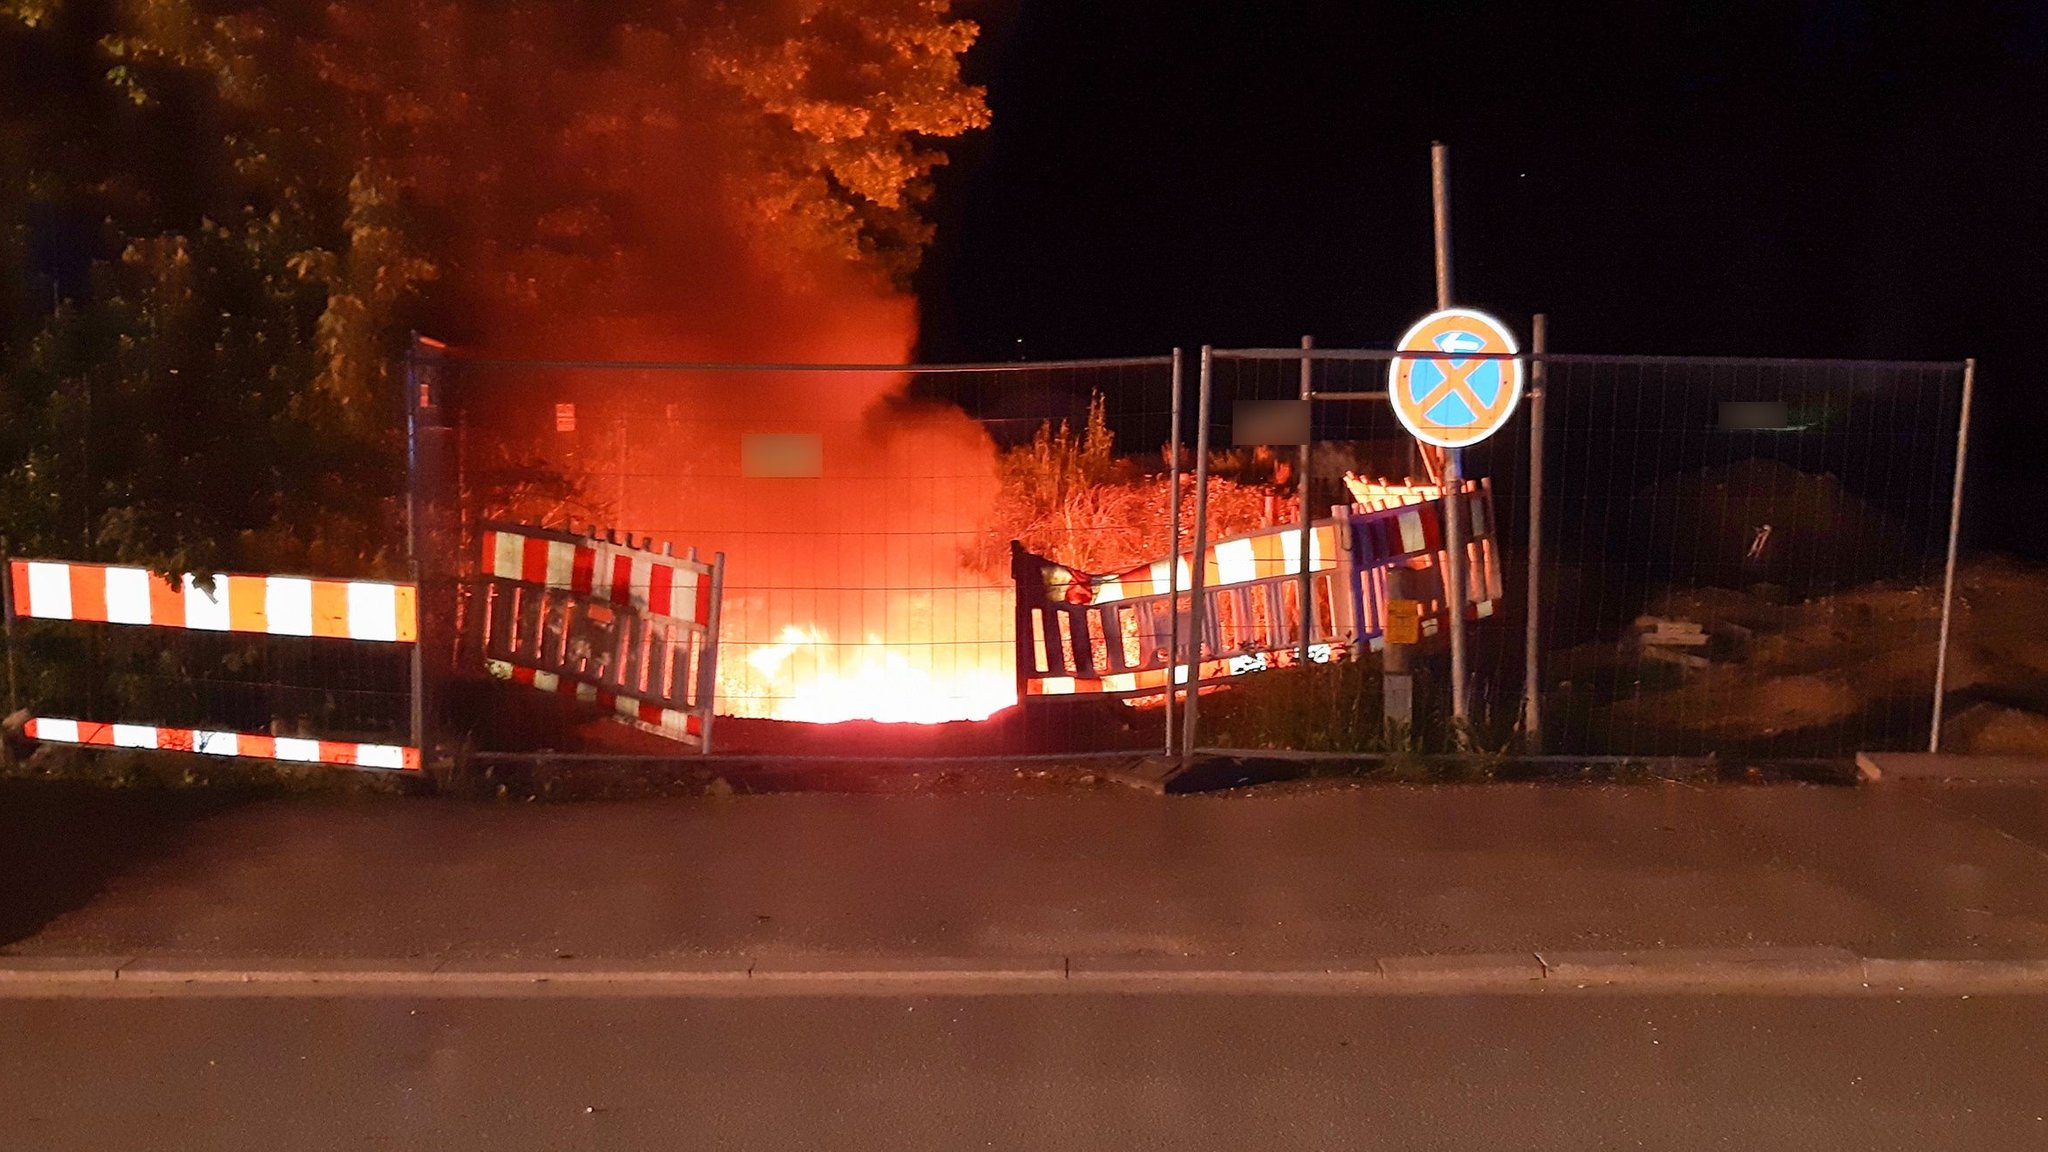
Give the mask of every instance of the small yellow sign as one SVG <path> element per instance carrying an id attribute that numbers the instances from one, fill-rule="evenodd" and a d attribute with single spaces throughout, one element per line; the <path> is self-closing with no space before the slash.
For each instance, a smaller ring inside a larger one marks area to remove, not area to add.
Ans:
<path id="1" fill-rule="evenodd" d="M 1390 599 L 1386 606 L 1385 641 L 1390 644 L 1415 645 L 1421 641 L 1421 602 L 1410 599 Z"/>

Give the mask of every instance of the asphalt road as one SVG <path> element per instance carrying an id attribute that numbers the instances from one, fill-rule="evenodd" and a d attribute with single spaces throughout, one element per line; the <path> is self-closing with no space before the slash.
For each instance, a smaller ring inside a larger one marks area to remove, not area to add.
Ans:
<path id="1" fill-rule="evenodd" d="M 69 999 L 0 1001 L 0 1146 L 23 1150 L 324 1149 L 961 1149 L 1521 1149 L 2043 1149 L 2048 1139 L 2048 998 L 1679 996 L 1550 993 L 1484 996 L 1097 996 L 454 999 Z"/>

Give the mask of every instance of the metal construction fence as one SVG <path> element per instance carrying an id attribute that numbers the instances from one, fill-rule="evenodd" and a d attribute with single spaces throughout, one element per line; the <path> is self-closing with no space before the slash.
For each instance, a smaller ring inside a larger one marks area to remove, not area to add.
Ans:
<path id="1" fill-rule="evenodd" d="M 435 527 L 422 573 L 430 603 L 463 603 L 477 580 L 478 535 L 489 521 L 508 520 L 566 533 L 589 532 L 726 557 L 718 614 L 715 694 L 721 752 L 815 747 L 815 725 L 849 721 L 922 723 L 998 721 L 952 734 L 950 747 L 1016 752 L 1055 743 L 1130 747 L 1153 740 L 1126 717 L 1112 715 L 1083 734 L 1066 718 L 1047 718 L 1035 734 L 1016 712 L 1010 541 L 1061 554 L 1086 567 L 1113 567 L 1170 552 L 1177 357 L 953 366 L 646 364 L 482 360 L 435 354 L 422 368 L 435 409 L 426 429 L 422 521 Z M 1245 494 L 1240 515 L 1263 515 L 1265 494 Z M 472 662 L 459 660 L 449 673 L 458 681 Z"/>
<path id="2" fill-rule="evenodd" d="M 1530 394 L 1502 432 L 1465 452 L 1465 474 L 1491 483 L 1508 589 L 1502 614 L 1469 630 L 1470 737 L 1489 747 L 1577 754 L 1844 757 L 1866 749 L 1925 749 L 1933 720 L 1967 371 L 1966 364 L 1577 355 L 1532 352 Z M 1276 348 L 1209 353 L 1211 441 L 1229 442 L 1233 409 L 1249 401 L 1313 397 L 1313 437 L 1305 453 L 1310 507 L 1341 501 L 1375 483 L 1421 477 L 1427 466 L 1386 402 L 1389 351 Z M 1259 715 L 1234 708 L 1231 731 L 1204 733 L 1211 740 L 1258 739 Z M 1439 686 L 1449 669 L 1425 658 Z"/>
<path id="3" fill-rule="evenodd" d="M 30 705 L 22 733 L 43 743 L 190 751 L 215 756 L 323 763 L 359 768 L 412 771 L 422 768 L 412 677 L 419 619 L 411 585 L 382 581 L 191 573 L 170 577 L 129 566 L 9 558 L 4 567 L 9 706 Z"/>
<path id="4" fill-rule="evenodd" d="M 1081 361 L 922 366 L 585 362 L 485 359 L 422 342 L 411 361 L 412 540 L 416 634 L 363 642 L 293 623 L 284 636 L 218 626 L 236 611 L 207 597 L 198 623 L 40 612 L 27 574 L 10 582 L 10 700 L 82 741 L 183 747 L 227 733 L 283 739 L 418 749 L 409 764 L 470 751 L 675 756 L 717 752 L 975 756 L 1248 747 L 1375 751 L 1429 744 L 1572 755 L 1818 757 L 1929 746 L 1938 700 L 1970 375 L 1966 364 L 1574 355 L 1540 349 L 1520 408 L 1501 433 L 1464 452 L 1459 524 L 1445 517 L 1441 478 L 1386 403 L 1390 351 L 1288 347 Z M 1390 736 L 1378 709 L 1391 573 L 1423 604 L 1414 729 Z M 1447 640 L 1455 619 L 1466 631 L 1468 716 L 1449 730 Z M 1252 415 L 1264 402 L 1308 400 L 1306 428 L 1276 431 Z M 1447 561 L 1461 525 L 1465 610 L 1453 613 Z M 226 593 L 298 577 L 222 577 Z"/>

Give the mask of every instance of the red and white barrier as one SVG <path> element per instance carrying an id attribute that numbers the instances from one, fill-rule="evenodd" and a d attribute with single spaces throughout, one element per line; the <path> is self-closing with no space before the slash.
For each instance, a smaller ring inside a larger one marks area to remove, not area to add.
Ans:
<path id="1" fill-rule="evenodd" d="M 723 555 L 702 561 L 693 552 L 684 558 L 611 536 L 577 536 L 517 525 L 485 525 L 481 541 L 483 580 L 468 618 L 469 643 L 480 649 L 485 670 L 493 676 L 592 704 L 627 725 L 708 751 L 712 735 Z"/>
<path id="2" fill-rule="evenodd" d="M 1387 569 L 1399 566 L 1419 573 L 1409 595 L 1423 602 L 1422 632 L 1435 637 L 1449 617 L 1441 588 L 1444 495 L 1438 486 L 1367 483 L 1350 478 L 1357 503 L 1310 527 L 1310 613 L 1300 605 L 1301 533 L 1298 526 L 1276 527 L 1217 542 L 1203 556 L 1204 605 L 1199 668 L 1172 667 L 1173 593 L 1191 591 L 1194 557 L 1185 555 L 1109 575 L 1091 575 L 1017 549 L 1012 562 L 1018 597 L 1017 652 L 1019 694 L 1023 697 L 1105 694 L 1142 698 L 1193 678 L 1205 684 L 1295 663 L 1306 626 L 1309 661 L 1320 663 L 1383 647 Z M 1471 480 L 1456 497 L 1466 525 L 1466 614 L 1470 618 L 1493 616 L 1503 592 L 1489 484 Z M 1184 633 L 1190 620 L 1183 604 L 1180 626 Z"/>
<path id="3" fill-rule="evenodd" d="M 57 561 L 15 560 L 9 564 L 15 612 L 19 617 L 302 637 L 321 637 L 376 642 L 414 643 L 418 635 L 417 595 L 411 584 L 279 576 L 181 574 L 174 582 L 141 568 Z"/>
<path id="4" fill-rule="evenodd" d="M 495 527 L 484 532 L 483 551 L 490 576 L 595 597 L 644 612 L 704 624 L 710 621 L 712 590 L 708 566 L 694 560 L 665 555 L 599 538 L 567 538 Z"/>
<path id="5" fill-rule="evenodd" d="M 1143 697 L 1164 692 L 1172 675 L 1184 685 L 1192 674 L 1186 663 L 1173 669 L 1168 651 L 1172 622 L 1169 601 L 1175 588 L 1184 595 L 1192 588 L 1194 557 L 1189 554 L 1107 575 L 1091 575 L 1022 552 L 1012 559 L 1018 590 L 1019 689 L 1021 696 L 1111 694 Z M 1299 627 L 1299 617 L 1286 617 L 1283 606 L 1292 603 L 1301 567 L 1302 532 L 1290 525 L 1217 542 L 1203 553 L 1205 598 L 1212 608 L 1207 630 L 1233 642 L 1204 646 L 1209 655 L 1194 674 L 1204 684 L 1294 659 L 1299 640 L 1273 645 L 1286 655 L 1244 652 L 1218 657 L 1217 649 L 1234 647 L 1239 632 L 1267 637 Z M 1344 553 L 1335 521 L 1312 524 L 1309 534 L 1309 569 L 1312 595 L 1327 606 Z M 1332 657 L 1331 611 L 1316 614 L 1309 658 L 1320 663 Z"/>
<path id="6" fill-rule="evenodd" d="M 40 742 L 116 748 L 170 750 L 225 757 L 236 757 L 396 771 L 419 771 L 421 760 L 417 747 L 264 735 L 226 731 L 201 730 L 37 717 L 27 722 L 23 735 Z"/>
<path id="7" fill-rule="evenodd" d="M 487 661 L 487 671 L 496 678 L 531 686 L 542 691 L 567 696 L 610 712 L 635 727 L 657 734 L 679 739 L 697 739 L 704 733 L 702 716 L 631 698 L 589 682 L 500 660 Z"/>

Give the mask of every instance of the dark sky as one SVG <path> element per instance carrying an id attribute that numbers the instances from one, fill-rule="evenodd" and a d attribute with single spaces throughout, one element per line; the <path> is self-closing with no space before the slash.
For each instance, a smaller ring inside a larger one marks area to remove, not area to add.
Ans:
<path id="1" fill-rule="evenodd" d="M 2031 363 L 2048 291 L 2048 2 L 1905 4 L 1858 0 L 1649 0 L 1556 4 L 1478 0 L 1331 3 L 994 0 L 962 6 L 986 28 L 969 77 L 988 86 L 995 127 L 958 149 L 937 193 L 938 240 L 920 280 L 927 361 L 1154 353 L 1179 345 L 1291 344 L 1308 332 L 1324 344 L 1384 346 L 1432 303 L 1427 148 L 1433 138 L 1452 145 L 1458 298 L 1514 320 L 1547 311 L 1557 351 L 1980 359 L 1979 465 L 1972 473 L 1975 540 L 2048 558 L 2048 531 L 2015 531 L 1993 508 L 2042 505 L 2048 377 Z"/>

